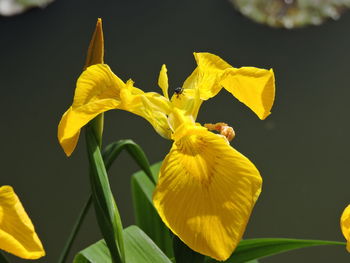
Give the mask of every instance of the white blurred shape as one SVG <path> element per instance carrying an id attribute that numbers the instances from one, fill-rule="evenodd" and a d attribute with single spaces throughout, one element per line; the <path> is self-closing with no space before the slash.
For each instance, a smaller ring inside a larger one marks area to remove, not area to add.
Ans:
<path id="1" fill-rule="evenodd" d="M 48 4 L 52 2 L 54 0 L 0 0 L 0 15 L 5 16 L 11 16 L 16 15 L 22 13 L 28 9 L 34 7 L 44 7 Z"/>

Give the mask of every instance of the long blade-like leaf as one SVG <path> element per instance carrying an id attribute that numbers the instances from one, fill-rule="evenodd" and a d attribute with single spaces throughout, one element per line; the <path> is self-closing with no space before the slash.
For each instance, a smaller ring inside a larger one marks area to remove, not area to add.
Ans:
<path id="1" fill-rule="evenodd" d="M 125 241 L 125 247 L 126 263 L 172 263 L 166 256 L 153 242 L 143 231 L 136 226 L 131 226 L 123 230 L 124 237 Z M 101 240 L 96 243 L 83 250 L 77 254 L 73 262 L 76 263 L 85 263 L 94 262 L 112 263 L 109 251 L 104 240 Z"/>
<path id="2" fill-rule="evenodd" d="M 157 245 L 167 256 L 171 258 L 174 256 L 172 242 L 172 238 L 170 232 L 164 224 L 160 218 L 152 203 L 152 196 L 155 186 L 155 185 L 143 171 L 140 171 L 134 174 L 133 174 L 131 182 L 132 190 L 133 204 L 136 223 Z M 151 166 L 152 173 L 157 176 L 161 165 L 161 161 Z"/>
<path id="3" fill-rule="evenodd" d="M 252 260 L 266 257 L 286 252 L 292 250 L 309 247 L 324 245 L 340 245 L 344 246 L 347 245 L 343 242 L 330 241 L 314 240 L 293 239 L 283 238 L 260 238 L 256 239 L 246 239 L 241 241 L 235 251 L 229 259 L 224 262 L 229 263 L 243 263 Z M 210 263 L 219 262 L 208 258 L 205 262 Z"/>
<path id="4" fill-rule="evenodd" d="M 125 242 L 127 249 L 126 258 L 127 262 L 144 263 L 171 263 L 170 259 L 165 255 L 141 229 L 136 226 L 131 226 L 126 229 L 125 234 Z"/>
<path id="5" fill-rule="evenodd" d="M 104 240 L 100 240 L 81 251 L 76 255 L 73 261 L 73 263 L 93 263 L 97 262 L 112 263 L 112 260 L 107 246 Z"/>
<path id="6" fill-rule="evenodd" d="M 155 179 L 158 172 L 153 173 L 150 169 L 149 162 L 146 156 L 141 147 L 131 140 L 119 140 L 121 141 L 114 142 L 106 146 L 103 152 L 103 158 L 107 172 L 111 166 L 116 159 L 119 155 L 121 151 L 126 149 L 129 153 L 134 159 L 139 166 L 149 178 Z M 81 225 L 85 218 L 86 214 L 90 207 L 92 202 L 92 198 L 90 194 L 90 196 L 84 205 L 72 230 L 68 239 L 67 240 L 63 250 L 62 251 L 58 262 L 62 263 L 66 261 L 68 254 L 73 243 L 80 229 Z"/>
<path id="7" fill-rule="evenodd" d="M 93 128 L 87 125 L 86 132 L 86 136 L 87 148 L 91 170 L 90 174 L 92 193 L 97 220 L 102 234 L 111 253 L 114 263 L 120 263 L 125 262 L 124 248 L 122 232 L 122 225 L 119 213 L 112 193 L 110 187 L 107 174 L 98 143 L 94 134 Z"/>
<path id="8" fill-rule="evenodd" d="M 107 167 L 109 167 L 113 162 L 122 150 L 127 150 L 127 151 L 146 174 L 150 179 L 153 182 L 155 182 L 155 179 L 150 169 L 150 165 L 148 160 L 144 152 L 140 146 L 131 140 L 129 139 L 125 139 L 127 140 L 120 140 L 116 142 L 114 142 L 108 145 L 104 150 L 103 155 L 106 166 Z"/>

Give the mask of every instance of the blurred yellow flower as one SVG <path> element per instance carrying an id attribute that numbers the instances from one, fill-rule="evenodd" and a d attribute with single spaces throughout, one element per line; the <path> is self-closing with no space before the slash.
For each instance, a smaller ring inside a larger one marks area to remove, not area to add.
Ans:
<path id="1" fill-rule="evenodd" d="M 99 114 L 112 109 L 119 109 L 129 111 L 146 119 L 162 137 L 174 140 L 172 148 L 164 160 L 160 171 L 158 183 L 153 196 L 154 205 L 166 225 L 185 243 L 193 250 L 219 260 L 224 260 L 229 257 L 241 239 L 253 207 L 260 193 L 262 180 L 258 171 L 248 159 L 231 147 L 226 137 L 212 132 L 195 122 L 202 102 L 216 96 L 222 87 L 255 112 L 261 120 L 269 115 L 274 100 L 275 88 L 273 71 L 251 67 L 234 68 L 217 56 L 209 53 L 194 53 L 197 64 L 196 68 L 186 80 L 181 88 L 176 89 L 175 94 L 169 99 L 167 70 L 164 64 L 161 69 L 158 84 L 162 90 L 163 96 L 154 92 L 145 92 L 135 87 L 133 81 L 124 82 L 114 74 L 106 64 L 98 64 L 87 68 L 78 79 L 73 104 L 63 116 L 58 128 L 58 138 L 67 156 L 71 154 L 76 146 L 81 128 Z M 230 136 L 235 135 L 228 126 L 223 128 L 225 134 L 229 131 Z"/>
<path id="2" fill-rule="evenodd" d="M 346 247 L 348 252 L 350 252 L 350 205 L 348 205 L 343 212 L 340 220 L 340 224 L 342 232 L 344 236 L 347 241 L 347 247 Z"/>
<path id="3" fill-rule="evenodd" d="M 45 256 L 45 252 L 41 243 L 36 233 L 33 225 L 30 219 L 26 213 L 18 197 L 11 186 L 2 186 L 0 189 L 0 249 L 8 252 L 25 259 L 37 259 Z"/>

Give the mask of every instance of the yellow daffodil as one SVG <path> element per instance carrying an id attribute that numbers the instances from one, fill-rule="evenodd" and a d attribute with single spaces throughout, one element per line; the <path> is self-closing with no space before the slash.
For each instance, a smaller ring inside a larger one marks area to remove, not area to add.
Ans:
<path id="1" fill-rule="evenodd" d="M 78 79 L 73 104 L 63 116 L 58 128 L 58 138 L 65 152 L 69 156 L 75 148 L 82 127 L 99 114 L 112 109 L 119 109 L 129 111 L 146 119 L 162 137 L 174 140 L 172 148 L 164 160 L 160 171 L 158 183 L 153 196 L 154 205 L 165 224 L 185 243 L 193 250 L 219 260 L 224 260 L 229 257 L 241 239 L 253 207 L 261 191 L 262 180 L 257 169 L 250 161 L 231 146 L 228 141 L 234 135 L 233 131 L 228 125 L 221 123 L 204 127 L 195 122 L 201 103 L 215 96 L 223 88 L 255 112 L 261 120 L 269 115 L 274 99 L 275 88 L 273 71 L 251 67 L 234 68 L 217 56 L 207 53 L 193 53 L 198 66 L 173 96 L 169 98 L 167 70 L 164 64 L 161 69 L 158 84 L 162 90 L 163 96 L 153 92 L 145 92 L 135 87 L 131 80 L 124 82 L 114 74 L 106 64 L 99 64 L 88 67 Z M 209 130 L 217 130 L 222 134 L 215 134 Z"/>
<path id="2" fill-rule="evenodd" d="M 340 220 L 340 224 L 342 232 L 344 236 L 347 241 L 347 247 L 346 247 L 348 252 L 350 252 L 350 205 L 348 205 L 343 212 Z"/>
<path id="3" fill-rule="evenodd" d="M 45 254 L 43 247 L 35 231 L 33 224 L 25 211 L 18 197 L 11 186 L 2 186 L 0 189 L 0 249 L 8 252 L 25 259 L 37 259 L 43 257 Z"/>

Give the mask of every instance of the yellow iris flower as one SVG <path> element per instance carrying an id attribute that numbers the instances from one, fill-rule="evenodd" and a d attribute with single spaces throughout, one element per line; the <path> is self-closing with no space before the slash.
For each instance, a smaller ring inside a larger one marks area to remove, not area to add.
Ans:
<path id="1" fill-rule="evenodd" d="M 0 189 L 0 249 L 8 252 L 25 259 L 37 259 L 43 257 L 45 254 L 43 247 L 36 233 L 33 225 L 30 219 L 26 213 L 18 197 L 11 186 L 2 186 Z"/>
<path id="2" fill-rule="evenodd" d="M 346 247 L 348 252 L 350 252 L 350 205 L 348 205 L 343 212 L 340 220 L 340 224 L 342 232 L 344 236 L 347 241 L 347 247 Z"/>
<path id="3" fill-rule="evenodd" d="M 99 18 L 89 49 L 85 70 L 78 79 L 72 106 L 63 115 L 58 128 L 58 139 L 68 157 L 76 147 L 81 128 L 98 115 L 112 109 L 125 110 L 145 118 L 161 136 L 174 141 L 172 148 L 164 160 L 159 175 L 159 179 L 153 197 L 153 203 L 164 223 L 185 243 L 193 250 L 219 260 L 224 260 L 229 257 L 241 239 L 253 207 L 261 191 L 262 180 L 257 169 L 247 158 L 231 147 L 228 141 L 234 136 L 233 130 L 225 124 L 208 125 L 204 127 L 195 122 L 202 102 L 215 96 L 223 88 L 255 112 L 261 120 L 269 115 L 274 100 L 275 88 L 273 71 L 251 67 L 234 68 L 217 56 L 207 53 L 194 53 L 197 64 L 196 68 L 186 80 L 181 88 L 170 99 L 168 89 L 168 79 L 166 65 L 162 66 L 158 80 L 158 84 L 162 91 L 163 95 L 153 92 L 145 92 L 135 87 L 132 79 L 125 82 L 118 78 L 103 61 L 103 42 L 102 23 Z M 208 130 L 218 130 L 222 135 L 212 133 Z"/>
<path id="4" fill-rule="evenodd" d="M 261 191 L 262 180 L 257 169 L 247 158 L 231 147 L 227 139 L 223 136 L 212 132 L 195 122 L 201 103 L 215 96 L 223 88 L 255 112 L 261 120 L 269 115 L 274 99 L 275 88 L 273 71 L 251 67 L 234 68 L 217 56 L 207 53 L 194 53 L 197 64 L 196 68 L 183 84 L 182 91 L 169 98 L 167 70 L 164 64 L 161 69 L 158 83 L 164 95 L 153 92 L 145 92 L 135 87 L 131 80 L 124 82 L 114 74 L 106 64 L 99 64 L 88 67 L 81 75 L 77 82 L 73 104 L 62 117 L 58 130 L 58 139 L 68 157 L 73 152 L 78 140 L 80 129 L 99 114 L 112 109 L 119 109 L 129 111 L 146 119 L 162 137 L 174 140 L 172 148 L 162 163 L 158 183 L 153 196 L 154 205 L 165 224 L 185 243 L 193 250 L 219 260 L 224 260 L 229 257 L 241 239 L 253 207 Z"/>

